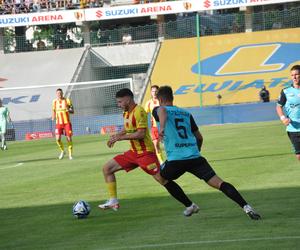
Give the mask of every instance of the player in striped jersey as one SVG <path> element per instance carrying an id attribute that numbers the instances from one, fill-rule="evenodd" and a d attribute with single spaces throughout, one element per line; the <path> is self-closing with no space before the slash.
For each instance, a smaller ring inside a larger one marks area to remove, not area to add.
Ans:
<path id="1" fill-rule="evenodd" d="M 155 120 L 152 115 L 152 112 L 155 107 L 159 106 L 159 103 L 156 96 L 157 91 L 159 87 L 156 85 L 152 85 L 151 88 L 151 99 L 146 102 L 145 107 L 145 111 L 151 115 L 151 135 L 153 143 L 155 148 L 156 154 L 158 158 L 160 163 L 164 162 L 163 161 L 162 155 L 162 151 L 160 147 L 158 130 L 156 121 Z"/>
<path id="2" fill-rule="evenodd" d="M 110 209 L 117 210 L 119 207 L 119 202 L 117 198 L 116 178 L 115 174 L 117 171 L 124 170 L 128 172 L 138 167 L 153 177 L 157 181 L 167 189 L 167 190 L 173 197 L 186 206 L 191 203 L 191 202 L 181 189 L 175 182 L 166 180 L 161 177 L 159 172 L 160 170 L 160 165 L 156 155 L 154 147 L 148 129 L 148 123 L 147 114 L 143 108 L 135 103 L 133 98 L 133 94 L 130 89 L 125 88 L 120 90 L 116 93 L 116 97 L 118 106 L 123 109 L 124 129 L 120 132 L 114 135 L 111 135 L 107 143 L 108 147 L 113 147 L 116 141 L 129 140 L 131 145 L 130 149 L 122 154 L 116 156 L 107 162 L 103 167 L 103 173 L 105 181 L 106 182 L 109 195 L 109 199 L 106 203 L 98 205 L 100 209 Z"/>
<path id="3" fill-rule="evenodd" d="M 72 126 L 70 118 L 70 114 L 74 114 L 74 111 L 72 103 L 70 99 L 63 96 L 63 92 L 60 88 L 56 90 L 56 92 L 57 98 L 53 100 L 52 105 L 52 120 L 56 120 L 56 127 L 55 132 L 56 138 L 56 142 L 60 150 L 59 160 L 60 159 L 61 159 L 65 156 L 64 146 L 61 140 L 62 133 L 63 135 L 64 133 L 67 139 L 68 149 L 69 159 L 72 160 L 73 158 L 72 153 L 73 149 L 72 136 Z"/>

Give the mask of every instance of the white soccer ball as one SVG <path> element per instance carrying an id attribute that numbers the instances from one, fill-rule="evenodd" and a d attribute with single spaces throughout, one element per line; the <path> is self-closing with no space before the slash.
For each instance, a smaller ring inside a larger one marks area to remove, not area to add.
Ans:
<path id="1" fill-rule="evenodd" d="M 89 204 L 85 201 L 83 200 L 81 200 L 77 202 L 73 205 L 72 213 L 75 217 L 79 219 L 86 218 L 89 214 L 91 210 L 91 208 Z"/>

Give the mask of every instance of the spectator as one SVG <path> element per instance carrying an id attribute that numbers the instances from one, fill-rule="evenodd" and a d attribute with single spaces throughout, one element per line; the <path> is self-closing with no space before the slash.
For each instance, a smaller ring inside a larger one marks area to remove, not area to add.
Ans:
<path id="1" fill-rule="evenodd" d="M 33 0 L 33 5 L 32 6 L 33 12 L 40 12 L 41 9 L 40 0 Z"/>
<path id="2" fill-rule="evenodd" d="M 43 41 L 39 38 L 38 42 L 37 43 L 37 50 L 39 51 L 47 49 L 46 48 L 45 42 Z"/>
<path id="3" fill-rule="evenodd" d="M 263 86 L 259 93 L 260 101 L 263 102 L 270 102 L 270 96 L 269 91 L 265 88 L 267 87 Z"/>
<path id="4" fill-rule="evenodd" d="M 125 32 L 122 38 L 122 41 L 123 43 L 128 44 L 132 42 L 132 38 L 131 34 L 130 34 L 126 32 L 126 34 Z"/>

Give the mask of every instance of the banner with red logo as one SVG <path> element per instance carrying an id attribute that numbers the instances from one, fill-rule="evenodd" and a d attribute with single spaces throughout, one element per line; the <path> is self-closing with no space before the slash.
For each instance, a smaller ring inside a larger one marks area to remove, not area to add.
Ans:
<path id="1" fill-rule="evenodd" d="M 296 0 L 201 0 L 203 1 L 195 0 L 190 0 L 188 1 L 171 1 L 152 3 L 132 5 L 117 6 L 108 8 L 96 8 L 60 11 L 48 12 L 41 12 L 25 14 L 9 15 L 0 15 L 0 27 L 9 27 L 18 26 L 37 25 L 85 21 L 92 21 L 114 19 L 138 17 L 145 16 L 162 15 L 189 12 L 193 12 L 243 7 L 259 5 L 274 4 L 290 2 L 296 2 Z"/>
<path id="2" fill-rule="evenodd" d="M 26 133 L 25 138 L 25 140 L 43 139 L 44 138 L 53 138 L 54 136 L 52 132 L 51 131 L 47 131 L 45 132 L 40 132 Z"/>
<path id="3" fill-rule="evenodd" d="M 68 10 L 64 11 L 43 12 L 39 12 L 26 14 L 0 15 L 0 27 L 11 27 L 20 26 L 39 25 L 48 24 L 65 23 L 83 21 L 85 20 L 84 14 L 84 10 Z"/>

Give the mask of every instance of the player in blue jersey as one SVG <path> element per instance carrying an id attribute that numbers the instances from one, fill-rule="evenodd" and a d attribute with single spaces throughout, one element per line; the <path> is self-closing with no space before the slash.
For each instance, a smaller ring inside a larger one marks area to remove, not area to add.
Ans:
<path id="1" fill-rule="evenodd" d="M 203 138 L 196 124 L 192 115 L 187 111 L 179 107 L 173 106 L 173 93 L 171 87 L 167 86 L 158 88 L 157 97 L 161 106 L 153 109 L 153 115 L 159 124 L 159 135 L 161 140 L 163 140 L 167 157 L 167 161 L 161 166 L 161 176 L 168 180 L 174 180 L 178 178 L 186 172 L 188 172 L 203 180 L 212 187 L 220 190 L 228 197 L 237 203 L 246 213 L 250 218 L 256 220 L 261 219 L 260 215 L 254 211 L 252 207 L 248 204 L 234 186 L 224 181 L 219 177 L 217 175 L 205 158 L 200 154 Z M 183 212 L 191 215 L 198 212 L 200 207 L 193 203 Z"/>
<path id="2" fill-rule="evenodd" d="M 279 117 L 282 122 L 286 127 L 287 134 L 294 148 L 295 153 L 297 158 L 300 162 L 300 65 L 294 65 L 291 69 L 291 77 L 293 84 L 286 88 L 281 91 L 277 104 L 276 110 Z"/>

